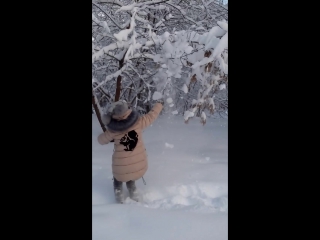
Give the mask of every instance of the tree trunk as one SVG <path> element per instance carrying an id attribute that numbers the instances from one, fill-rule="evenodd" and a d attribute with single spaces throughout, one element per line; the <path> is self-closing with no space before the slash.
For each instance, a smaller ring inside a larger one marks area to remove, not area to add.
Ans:
<path id="1" fill-rule="evenodd" d="M 138 100 L 141 100 L 141 91 L 137 94 Z M 143 85 L 143 81 L 141 79 L 139 84 L 138 89 Z M 141 107 L 143 107 L 142 105 Z"/>
<path id="2" fill-rule="evenodd" d="M 106 131 L 106 127 L 104 125 L 102 121 L 101 116 L 99 109 L 95 100 L 94 93 L 92 90 L 92 104 L 94 108 L 95 112 L 101 127 L 104 133 Z"/>
<path id="3" fill-rule="evenodd" d="M 121 86 L 122 88 L 121 83 L 122 77 L 120 74 L 117 78 L 116 88 L 115 101 L 115 102 L 120 100 Z M 123 66 L 124 60 L 126 53 L 122 56 L 124 57 L 119 61 L 119 71 Z"/>
<path id="4" fill-rule="evenodd" d="M 116 92 L 115 97 L 115 102 L 119 101 L 120 97 L 121 89 L 121 81 L 122 77 L 119 75 L 117 78 Z"/>

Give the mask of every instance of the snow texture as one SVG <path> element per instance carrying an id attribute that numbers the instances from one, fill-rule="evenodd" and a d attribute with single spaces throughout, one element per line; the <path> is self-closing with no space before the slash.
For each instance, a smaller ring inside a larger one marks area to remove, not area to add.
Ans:
<path id="1" fill-rule="evenodd" d="M 136 12 L 134 12 L 132 16 L 130 24 L 130 28 L 128 29 L 121 30 L 119 33 L 115 34 L 114 35 L 114 36 L 117 40 L 121 42 L 122 41 L 127 41 L 128 37 L 128 35 L 132 32 L 136 25 L 134 20 L 135 18 Z M 123 6 L 126 7 L 128 6 Z"/>
<path id="2" fill-rule="evenodd" d="M 220 21 L 217 22 L 217 23 L 223 30 L 228 31 L 228 23 Z"/>
<path id="3" fill-rule="evenodd" d="M 117 13 L 121 11 L 131 11 L 136 5 L 136 3 L 132 4 L 124 6 L 123 6 L 114 13 Z"/>
<path id="4" fill-rule="evenodd" d="M 152 97 L 153 100 L 158 100 L 164 97 L 163 96 L 160 92 L 155 91 L 157 92 L 154 92 L 154 93 Z"/>
<path id="5" fill-rule="evenodd" d="M 178 114 L 178 112 L 179 111 L 175 110 L 173 111 L 172 112 L 173 116 L 174 115 Z"/>
<path id="6" fill-rule="evenodd" d="M 101 24 L 108 34 L 109 32 L 110 34 L 110 30 L 108 25 L 106 21 L 101 21 L 97 19 L 94 15 L 93 13 L 92 16 L 92 20 L 96 22 L 97 24 Z"/>
<path id="7" fill-rule="evenodd" d="M 201 114 L 201 118 L 204 120 L 206 120 L 206 116 L 205 112 L 202 112 Z"/>
<path id="8" fill-rule="evenodd" d="M 173 144 L 165 143 L 165 147 L 168 148 L 174 148 L 174 145 Z"/>
<path id="9" fill-rule="evenodd" d="M 224 49 L 227 49 L 228 47 L 228 31 L 221 39 L 218 44 L 214 50 L 212 54 L 212 58 L 215 58 L 217 55 L 222 53 Z"/>
<path id="10" fill-rule="evenodd" d="M 226 85 L 225 84 L 221 84 L 220 86 L 219 84 L 219 89 L 221 90 L 226 89 Z"/>
<path id="11" fill-rule="evenodd" d="M 193 48 L 191 46 L 187 46 L 185 49 L 185 53 L 190 54 L 192 52 Z"/>
<path id="12" fill-rule="evenodd" d="M 92 240 L 99 240 L 113 239 L 148 240 L 228 240 L 228 146 L 227 142 L 228 130 L 228 123 L 226 119 L 207 119 L 207 124 L 203 126 L 197 121 L 191 121 L 187 124 L 181 123 L 181 116 L 161 116 L 148 128 L 143 133 L 148 156 L 148 170 L 144 177 L 146 184 L 145 186 L 142 180 L 137 180 L 136 183 L 141 201 L 135 202 L 129 199 L 127 191 L 124 184 L 125 204 L 116 204 L 114 199 L 111 164 L 112 164 L 113 143 L 102 146 L 97 143 L 97 137 L 102 131 L 96 116 L 92 115 L 92 225 Z M 165 147 L 165 143 L 174 144 L 174 148 Z"/>
<path id="13" fill-rule="evenodd" d="M 166 102 L 170 104 L 171 103 L 173 102 L 172 98 L 170 97 L 166 99 Z"/>
<path id="14" fill-rule="evenodd" d="M 194 116 L 194 112 L 189 111 L 185 111 L 184 116 L 185 121 L 187 121 L 189 118 Z"/>
<path id="15" fill-rule="evenodd" d="M 186 84 L 184 84 L 182 88 L 182 90 L 184 93 L 188 93 L 188 88 Z"/>

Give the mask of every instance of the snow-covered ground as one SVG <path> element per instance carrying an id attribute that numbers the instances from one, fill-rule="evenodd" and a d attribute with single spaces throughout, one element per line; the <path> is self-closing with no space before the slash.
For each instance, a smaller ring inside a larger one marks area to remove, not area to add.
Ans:
<path id="1" fill-rule="evenodd" d="M 152 126 L 144 131 L 144 140 L 148 154 L 148 170 L 144 177 L 146 186 L 141 179 L 135 182 L 140 192 L 141 201 L 137 203 L 127 198 L 124 204 L 115 204 L 112 183 L 111 158 L 113 150 L 113 143 L 101 147 L 96 140 L 98 135 L 102 132 L 95 115 L 92 115 L 93 126 L 92 142 L 93 146 L 92 161 L 92 222 L 93 240 L 203 240 L 228 240 L 228 161 L 227 150 L 228 120 L 207 118 L 207 124 L 203 127 L 197 118 L 190 119 L 189 124 L 184 124 L 182 116 L 160 116 Z"/>

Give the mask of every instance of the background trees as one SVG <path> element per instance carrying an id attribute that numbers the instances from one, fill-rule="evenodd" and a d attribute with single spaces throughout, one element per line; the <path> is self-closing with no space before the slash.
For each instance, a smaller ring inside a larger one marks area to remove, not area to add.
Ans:
<path id="1" fill-rule="evenodd" d="M 207 114 L 220 113 L 222 117 L 228 113 L 228 11 L 221 1 L 205 0 L 158 0 L 154 1 L 100 0 L 92 0 L 92 83 L 93 103 L 96 103 L 95 110 L 99 109 L 103 112 L 108 103 L 122 99 L 130 103 L 142 113 L 149 111 L 153 100 L 163 96 L 167 104 L 164 110 L 183 115 L 186 123 L 192 116 L 199 116 L 204 125 Z"/>

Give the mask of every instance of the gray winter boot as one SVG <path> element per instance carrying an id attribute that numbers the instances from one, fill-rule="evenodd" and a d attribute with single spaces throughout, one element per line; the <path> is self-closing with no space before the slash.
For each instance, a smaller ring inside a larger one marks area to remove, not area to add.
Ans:
<path id="1" fill-rule="evenodd" d="M 130 182 L 126 182 L 126 185 L 129 192 L 129 197 L 133 200 L 138 202 L 139 198 L 138 200 L 138 192 L 134 181 L 128 181 Z"/>
<path id="2" fill-rule="evenodd" d="M 122 188 L 118 189 L 120 188 L 115 188 L 114 190 L 116 202 L 118 203 L 122 203 L 124 202 L 124 198 L 122 190 Z"/>
<path id="3" fill-rule="evenodd" d="M 115 198 L 117 203 L 123 203 L 124 201 L 124 197 L 122 189 L 122 182 L 118 181 L 114 178 L 114 190 Z"/>

